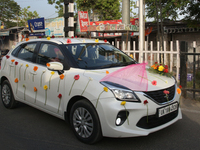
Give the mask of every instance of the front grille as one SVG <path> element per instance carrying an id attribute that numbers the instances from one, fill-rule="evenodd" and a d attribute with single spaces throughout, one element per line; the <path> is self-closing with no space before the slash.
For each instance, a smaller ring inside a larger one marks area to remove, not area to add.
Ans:
<path id="1" fill-rule="evenodd" d="M 172 120 L 177 117 L 178 113 L 178 108 L 177 110 L 166 115 L 159 118 L 157 114 L 148 116 L 148 122 L 147 120 L 147 116 L 141 118 L 137 124 L 137 128 L 138 127 L 145 129 L 150 129 L 164 124 Z"/>
<path id="2" fill-rule="evenodd" d="M 174 85 L 170 87 L 165 89 L 155 91 L 145 92 L 144 92 L 147 96 L 148 97 L 152 99 L 158 103 L 162 103 L 172 100 L 174 98 L 175 90 L 175 85 Z M 162 92 L 165 90 L 169 91 L 168 98 L 168 99 L 167 101 L 166 95 Z"/>

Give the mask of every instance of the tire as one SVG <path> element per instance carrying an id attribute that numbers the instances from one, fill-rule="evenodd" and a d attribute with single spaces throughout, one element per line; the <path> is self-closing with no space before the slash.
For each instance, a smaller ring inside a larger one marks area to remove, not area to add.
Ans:
<path id="1" fill-rule="evenodd" d="M 15 107 L 17 103 L 17 102 L 14 98 L 11 86 L 8 80 L 7 80 L 3 81 L 3 82 L 1 86 L 1 99 L 4 106 L 9 109 L 15 108 Z"/>
<path id="2" fill-rule="evenodd" d="M 90 104 L 87 100 L 83 99 L 83 100 L 78 101 L 73 105 L 71 110 L 70 113 L 70 124 L 74 133 L 79 140 L 84 143 L 89 144 L 93 144 L 98 141 L 102 139 L 102 134 L 100 122 L 96 111 L 92 104 Z"/>

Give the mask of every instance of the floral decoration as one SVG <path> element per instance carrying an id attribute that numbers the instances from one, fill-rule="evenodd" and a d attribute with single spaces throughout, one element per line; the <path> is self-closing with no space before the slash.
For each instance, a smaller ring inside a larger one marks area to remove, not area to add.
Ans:
<path id="1" fill-rule="evenodd" d="M 106 74 L 109 74 L 109 71 L 106 70 Z"/>
<path id="2" fill-rule="evenodd" d="M 128 125 L 129 125 L 128 113 L 126 107 L 125 108 L 126 102 L 127 101 L 123 101 L 122 100 L 121 105 L 124 106 L 126 112 L 126 116 Z"/>
<path id="3" fill-rule="evenodd" d="M 15 66 L 14 77 L 16 77 L 16 67 L 18 64 L 17 60 L 15 63 Z"/>
<path id="4" fill-rule="evenodd" d="M 107 43 L 107 40 L 105 38 L 104 42 Z"/>
<path id="5" fill-rule="evenodd" d="M 183 86 L 179 85 L 179 88 L 182 89 L 182 87 Z"/>
<path id="6" fill-rule="evenodd" d="M 25 41 L 29 41 L 29 38 L 26 38 Z"/>
<path id="7" fill-rule="evenodd" d="M 21 68 L 23 65 L 21 62 L 19 69 L 19 80 L 21 80 Z"/>
<path id="8" fill-rule="evenodd" d="M 48 67 L 50 67 L 50 64 L 48 63 L 45 65 Z"/>
<path id="9" fill-rule="evenodd" d="M 74 81 L 72 85 L 70 90 L 69 95 L 70 97 L 71 91 L 72 89 L 75 82 L 75 81 L 79 80 L 80 76 L 79 75 L 75 75 L 74 77 Z"/>
<path id="10" fill-rule="evenodd" d="M 102 92 L 99 94 L 96 104 L 96 108 L 97 108 L 98 102 L 101 95 L 104 91 L 107 92 L 108 92 L 108 88 L 106 87 L 104 87 Z"/>
<path id="11" fill-rule="evenodd" d="M 26 90 L 26 88 L 25 84 L 23 84 L 24 90 L 24 100 L 26 100 L 25 94 Z"/>
<path id="12" fill-rule="evenodd" d="M 83 95 L 83 94 L 85 91 L 89 83 L 89 82 L 93 80 L 90 76 L 86 86 L 83 91 L 81 95 Z"/>
<path id="13" fill-rule="evenodd" d="M 142 103 L 147 106 L 147 124 L 148 122 L 148 101 L 146 100 Z"/>
<path id="14" fill-rule="evenodd" d="M 35 65 L 33 69 L 34 71 L 35 73 L 38 69 L 37 65 L 36 67 Z M 37 75 L 33 73 L 32 80 L 34 83 L 34 75 Z"/>
<path id="15" fill-rule="evenodd" d="M 14 82 L 17 84 L 16 90 L 16 94 L 17 94 L 18 88 L 18 80 L 19 82 L 18 78 L 15 78 Z"/>
<path id="16" fill-rule="evenodd" d="M 157 85 L 157 81 L 155 80 L 154 80 L 150 83 L 152 83 L 152 85 L 156 86 Z"/>
<path id="17" fill-rule="evenodd" d="M 14 67 L 13 64 L 15 60 L 16 59 L 12 59 L 11 62 L 10 66 L 10 70 L 9 75 L 11 75 L 11 67 Z"/>
<path id="18" fill-rule="evenodd" d="M 165 90 L 163 92 L 166 96 L 167 101 L 169 101 L 169 100 L 168 97 L 169 99 L 168 93 L 169 95 L 169 91 Z"/>
<path id="19" fill-rule="evenodd" d="M 173 74 L 169 72 L 168 67 L 167 65 L 159 64 L 157 63 L 159 62 L 155 62 L 151 67 L 146 70 L 150 71 L 148 72 L 155 73 L 169 77 L 173 76 L 171 75 Z"/>
<path id="20" fill-rule="evenodd" d="M 179 88 L 177 88 L 177 93 L 180 94 L 181 94 L 181 89 Z"/>
<path id="21" fill-rule="evenodd" d="M 58 77 L 60 77 L 59 80 L 58 84 L 58 88 L 57 92 L 59 92 L 60 80 L 63 80 L 65 76 L 63 75 L 65 74 L 62 74 Z"/>
<path id="22" fill-rule="evenodd" d="M 73 36 L 70 38 L 75 38 Z"/>
<path id="23" fill-rule="evenodd" d="M 41 76 L 40 83 L 40 87 L 42 87 L 42 78 L 43 74 L 47 71 L 45 70 L 43 70 Z"/>
<path id="24" fill-rule="evenodd" d="M 34 103 L 36 103 L 37 92 L 37 88 L 35 86 L 34 88 L 35 95 L 35 99 Z"/>
<path id="25" fill-rule="evenodd" d="M 48 87 L 49 86 L 45 85 L 43 87 L 45 91 L 45 101 L 44 105 L 46 105 L 47 99 L 47 91 Z"/>
<path id="26" fill-rule="evenodd" d="M 51 75 L 49 81 L 49 90 L 50 88 L 50 84 L 52 76 L 56 73 L 53 71 L 52 70 Z"/>
<path id="27" fill-rule="evenodd" d="M 69 39 L 67 39 L 67 44 L 70 44 L 71 42 L 71 40 Z"/>
<path id="28" fill-rule="evenodd" d="M 59 103 L 57 113 L 59 113 L 60 104 L 61 102 L 62 94 L 60 94 L 58 95 L 59 101 Z"/>
<path id="29" fill-rule="evenodd" d="M 6 57 L 8 60 L 10 58 L 9 54 L 8 56 L 7 54 Z M 6 58 L 5 60 L 5 61 L 3 69 L 5 68 L 6 62 Z"/>
<path id="30" fill-rule="evenodd" d="M 84 38 L 82 42 L 85 43 L 86 42 Z"/>
<path id="31" fill-rule="evenodd" d="M 27 63 L 26 66 L 24 73 L 24 80 L 26 80 L 26 71 L 29 66 Z"/>
<path id="32" fill-rule="evenodd" d="M 98 43 L 99 41 L 99 39 L 95 39 L 95 42 Z"/>
<path id="33" fill-rule="evenodd" d="M 48 40 L 52 39 L 48 36 L 47 39 Z"/>

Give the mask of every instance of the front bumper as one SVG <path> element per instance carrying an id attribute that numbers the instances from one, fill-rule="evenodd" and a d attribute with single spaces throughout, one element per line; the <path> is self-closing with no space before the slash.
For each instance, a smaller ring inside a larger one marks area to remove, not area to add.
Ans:
<path id="1" fill-rule="evenodd" d="M 162 117 L 158 118 L 157 113 L 157 109 L 166 106 L 175 102 L 179 103 L 180 95 L 176 94 L 176 95 L 173 100 L 167 104 L 163 105 L 156 104 L 156 103 L 141 94 L 142 95 L 138 95 L 139 97 L 142 102 L 141 103 L 127 102 L 126 103 L 125 107 L 121 105 L 121 101 L 116 100 L 113 96 L 113 98 L 108 98 L 100 99 L 98 104 L 97 111 L 99 115 L 102 129 L 103 136 L 110 137 L 127 137 L 144 136 L 156 131 L 160 130 L 174 123 L 178 120 L 182 118 L 182 116 L 180 108 L 176 111 Z M 116 120 L 117 114 L 121 111 L 123 111 L 126 110 L 129 112 L 128 121 L 126 120 L 121 126 L 117 126 L 116 124 Z M 148 116 L 147 113 L 147 106 L 143 104 L 143 100 L 148 100 Z M 147 115 L 148 117 L 148 122 L 147 119 Z"/>

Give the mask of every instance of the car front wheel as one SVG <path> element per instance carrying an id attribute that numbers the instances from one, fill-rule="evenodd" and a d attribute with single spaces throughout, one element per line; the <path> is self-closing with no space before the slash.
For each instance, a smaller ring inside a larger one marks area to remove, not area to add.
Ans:
<path id="1" fill-rule="evenodd" d="M 70 123 L 73 130 L 73 131 L 78 139 L 83 142 L 88 144 L 92 144 L 98 141 L 102 138 L 102 135 L 100 123 L 97 113 L 94 107 L 86 100 L 81 100 L 79 101 L 78 101 L 73 105 L 71 110 L 70 113 Z"/>
<path id="2" fill-rule="evenodd" d="M 14 98 L 13 94 L 12 89 L 8 80 L 7 80 L 3 81 L 3 82 L 1 86 L 1 98 L 4 106 L 7 108 L 11 109 L 15 107 L 17 102 L 16 101 Z"/>

